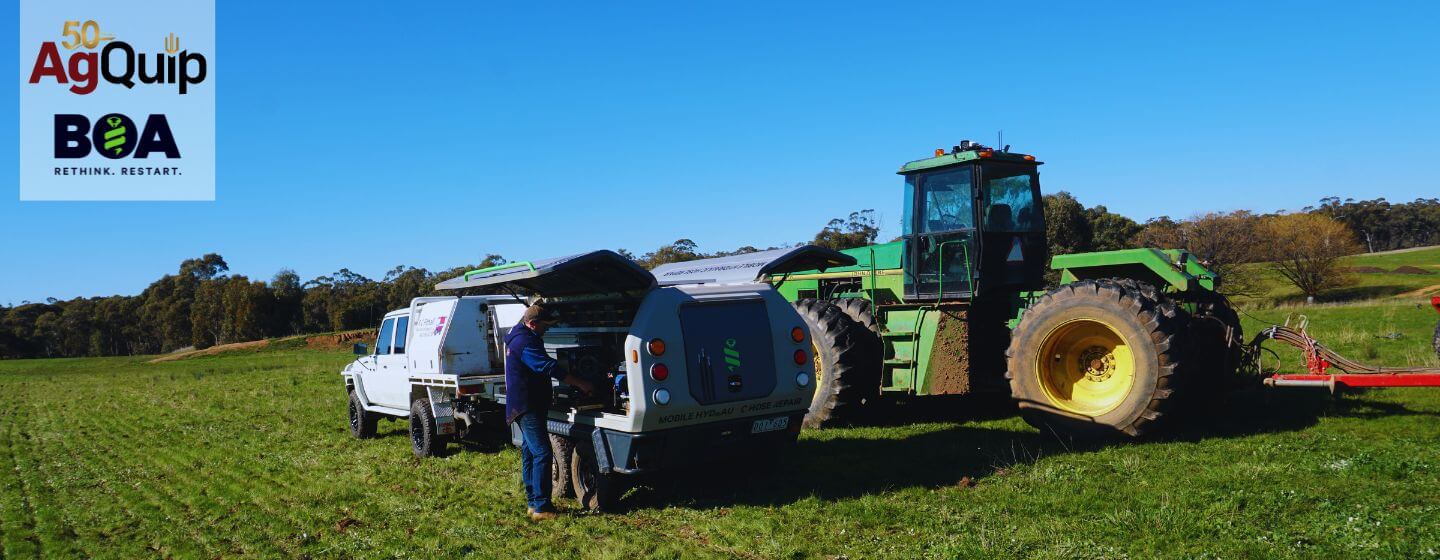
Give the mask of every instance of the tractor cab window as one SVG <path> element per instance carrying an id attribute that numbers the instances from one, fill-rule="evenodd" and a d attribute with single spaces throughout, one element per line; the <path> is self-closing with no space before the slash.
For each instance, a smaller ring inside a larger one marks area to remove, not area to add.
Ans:
<path id="1" fill-rule="evenodd" d="M 958 170 L 926 176 L 921 184 L 924 197 L 921 231 L 927 233 L 951 231 L 974 228 L 974 221 L 972 199 L 972 170 L 967 167 Z"/>
<path id="2" fill-rule="evenodd" d="M 1037 214 L 1040 210 L 1036 198 L 1033 166 L 990 165 L 983 172 L 984 184 L 983 193 L 985 197 L 984 230 L 995 232 L 1023 232 L 1038 231 L 1043 222 Z"/>
<path id="3" fill-rule="evenodd" d="M 907 245 L 903 258 L 905 273 L 904 287 L 907 298 L 962 297 L 971 290 L 976 254 L 974 239 L 976 222 L 974 181 L 975 171 L 973 166 L 965 165 L 906 177 L 906 208 L 904 237 Z"/>

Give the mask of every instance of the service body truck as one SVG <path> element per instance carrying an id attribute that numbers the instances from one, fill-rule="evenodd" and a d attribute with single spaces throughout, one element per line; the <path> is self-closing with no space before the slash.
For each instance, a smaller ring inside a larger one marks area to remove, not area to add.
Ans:
<path id="1" fill-rule="evenodd" d="M 790 270 L 844 266 L 855 259 L 825 248 L 801 247 L 667 265 L 650 272 L 613 251 L 599 251 L 540 261 L 525 261 L 470 272 L 437 285 L 442 290 L 488 287 L 511 295 L 416 299 L 410 308 L 386 314 L 395 340 L 406 335 L 405 358 L 388 360 L 403 371 L 386 374 L 384 322 L 375 353 L 358 358 L 344 373 L 351 395 L 352 427 L 361 438 L 374 432 L 372 414 L 410 416 L 415 453 L 426 457 L 443 451 L 447 438 L 486 432 L 504 423 L 503 337 L 527 304 L 540 297 L 562 317 L 542 338 L 563 372 L 589 380 L 598 389 L 588 396 L 558 382 L 547 426 L 555 453 L 556 493 L 573 494 L 588 508 L 608 508 L 633 476 L 662 472 L 718 458 L 773 454 L 794 444 L 813 393 L 814 374 L 809 329 L 791 305 L 761 279 Z M 369 389 L 372 382 L 387 384 L 386 389 Z"/>

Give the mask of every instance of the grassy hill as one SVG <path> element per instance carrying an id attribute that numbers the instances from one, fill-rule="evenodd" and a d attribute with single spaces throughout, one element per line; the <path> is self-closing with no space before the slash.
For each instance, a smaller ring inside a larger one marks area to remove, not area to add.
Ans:
<path id="1" fill-rule="evenodd" d="M 798 449 L 767 472 L 755 473 L 755 461 L 688 473 L 707 482 L 670 491 L 643 488 L 627 496 L 624 515 L 569 515 L 554 523 L 534 524 L 524 521 L 516 449 L 465 449 L 439 460 L 415 460 L 400 424 L 382 423 L 379 440 L 350 439 L 338 371 L 351 357 L 342 351 L 278 344 L 262 348 L 153 364 L 142 358 L 0 361 L 0 557 L 392 557 L 716 558 L 1029 557 L 1073 558 L 1232 557 L 1433 557 L 1440 552 L 1440 389 L 1374 390 L 1336 400 L 1313 392 L 1248 390 L 1209 404 L 1200 418 L 1167 437 L 1137 443 L 1079 446 L 1039 433 L 992 399 L 951 400 L 899 407 L 893 424 L 804 432 Z M 1295 307 L 1312 319 L 1314 331 L 1346 354 L 1387 365 L 1436 363 L 1427 346 L 1437 314 L 1405 302 Z M 1250 311 L 1261 319 L 1284 320 L 1276 309 Z M 1262 323 L 1247 316 L 1246 331 L 1256 332 Z"/>
<path id="2" fill-rule="evenodd" d="M 1323 295 L 1323 301 L 1349 301 L 1400 296 L 1420 300 L 1432 295 L 1440 295 L 1440 247 L 1419 248 L 1357 255 L 1342 258 L 1342 266 L 1351 269 L 1355 281 L 1353 285 L 1333 290 Z M 1301 302 L 1305 297 L 1264 263 L 1245 265 L 1256 272 L 1261 282 L 1262 294 L 1255 298 L 1242 298 L 1242 301 L 1253 304 L 1281 304 Z M 1430 272 L 1430 274 L 1410 274 L 1394 272 L 1404 266 Z"/>

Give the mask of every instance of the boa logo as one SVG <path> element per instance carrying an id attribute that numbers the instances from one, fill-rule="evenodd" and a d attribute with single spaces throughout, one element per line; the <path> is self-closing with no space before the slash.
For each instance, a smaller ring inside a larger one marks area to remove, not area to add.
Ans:
<path id="1" fill-rule="evenodd" d="M 85 158 L 93 151 L 109 159 L 119 159 L 132 155 L 138 159 L 146 158 L 153 153 L 162 153 L 168 158 L 177 159 L 181 157 L 166 117 L 162 114 L 150 114 L 143 129 L 138 129 L 130 117 L 116 112 L 104 116 L 92 123 L 85 115 L 71 114 L 58 114 L 54 116 L 54 157 L 65 159 Z"/>

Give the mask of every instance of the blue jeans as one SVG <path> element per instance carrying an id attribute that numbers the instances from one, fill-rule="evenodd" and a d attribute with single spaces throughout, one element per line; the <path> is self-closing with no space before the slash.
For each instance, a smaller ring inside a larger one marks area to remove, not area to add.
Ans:
<path id="1" fill-rule="evenodd" d="M 528 507 L 537 511 L 544 511 L 552 509 L 551 496 L 552 487 L 551 468 L 553 457 L 546 425 L 546 417 L 544 412 L 527 412 L 516 418 L 515 423 L 518 427 L 522 437 L 521 453 L 522 459 L 522 479 L 525 489 Z"/>

